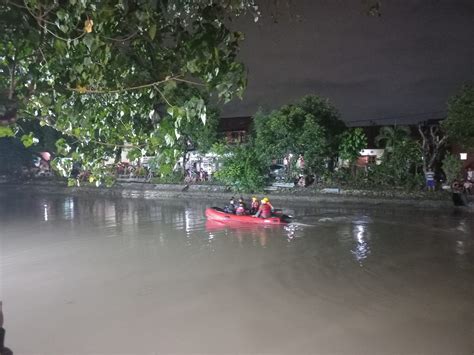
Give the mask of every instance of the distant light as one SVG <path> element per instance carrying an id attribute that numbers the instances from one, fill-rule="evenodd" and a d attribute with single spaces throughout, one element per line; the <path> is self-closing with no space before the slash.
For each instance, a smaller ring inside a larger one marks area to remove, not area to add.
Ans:
<path id="1" fill-rule="evenodd" d="M 460 159 L 463 160 L 467 160 L 467 153 L 460 153 Z"/>

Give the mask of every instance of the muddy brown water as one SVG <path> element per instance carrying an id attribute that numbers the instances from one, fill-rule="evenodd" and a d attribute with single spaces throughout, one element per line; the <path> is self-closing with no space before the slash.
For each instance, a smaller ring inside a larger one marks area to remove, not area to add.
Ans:
<path id="1" fill-rule="evenodd" d="M 0 298 L 4 303 L 6 343 L 17 354 L 149 354 L 168 353 L 403 354 L 471 354 L 474 350 L 474 214 L 458 210 L 418 210 L 399 208 L 362 208 L 281 206 L 295 217 L 296 222 L 287 226 L 227 227 L 206 222 L 204 212 L 209 203 L 170 200 L 154 201 L 17 194 L 0 194 L 0 233 L 1 241 Z"/>

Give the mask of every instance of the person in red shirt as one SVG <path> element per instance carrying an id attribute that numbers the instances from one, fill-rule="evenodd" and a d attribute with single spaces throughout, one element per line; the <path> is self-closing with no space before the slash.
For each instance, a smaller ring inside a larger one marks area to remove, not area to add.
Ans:
<path id="1" fill-rule="evenodd" d="M 250 208 L 250 214 L 256 214 L 259 209 L 260 205 L 259 201 L 258 201 L 257 197 L 253 196 Z"/>
<path id="2" fill-rule="evenodd" d="M 261 200 L 261 202 L 260 206 L 255 216 L 255 217 L 268 218 L 270 218 L 274 209 L 269 200 L 267 197 L 266 197 Z"/>

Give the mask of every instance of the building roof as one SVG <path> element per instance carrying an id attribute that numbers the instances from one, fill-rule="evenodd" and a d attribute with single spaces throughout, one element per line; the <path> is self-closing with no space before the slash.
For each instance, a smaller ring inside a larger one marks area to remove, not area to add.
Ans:
<path id="1" fill-rule="evenodd" d="M 252 121 L 252 117 L 248 116 L 242 116 L 238 117 L 230 117 L 220 118 L 220 121 L 218 127 L 218 131 L 221 132 L 244 131 L 249 131 Z"/>

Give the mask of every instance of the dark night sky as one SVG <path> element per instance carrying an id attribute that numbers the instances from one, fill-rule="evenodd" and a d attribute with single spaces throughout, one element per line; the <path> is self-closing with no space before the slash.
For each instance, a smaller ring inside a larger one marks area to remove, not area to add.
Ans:
<path id="1" fill-rule="evenodd" d="M 474 79 L 474 0 L 382 0 L 381 17 L 371 17 L 366 15 L 363 1 L 323 0 L 293 0 L 293 18 L 284 13 L 285 5 L 281 7 L 277 25 L 267 16 L 254 25 L 252 19 L 240 20 L 234 25 L 245 32 L 246 38 L 242 46 L 241 58 L 248 68 L 248 87 L 243 101 L 237 100 L 226 105 L 223 110 L 224 117 L 253 115 L 259 107 L 270 110 L 309 94 L 318 94 L 328 98 L 338 108 L 344 121 L 362 125 L 372 120 L 379 124 L 417 122 L 425 119 L 444 117 L 447 98 L 465 82 Z M 301 15 L 301 21 L 296 20 L 295 15 Z"/>

